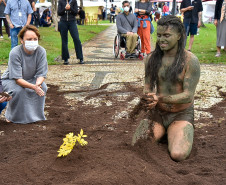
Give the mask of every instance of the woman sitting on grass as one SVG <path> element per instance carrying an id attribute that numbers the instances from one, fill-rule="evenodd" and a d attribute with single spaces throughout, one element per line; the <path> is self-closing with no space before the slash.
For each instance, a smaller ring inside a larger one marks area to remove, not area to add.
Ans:
<path id="1" fill-rule="evenodd" d="M 47 87 L 43 80 L 46 78 L 48 67 L 45 49 L 37 44 L 39 39 L 40 39 L 40 35 L 38 30 L 35 26 L 31 25 L 27 25 L 20 31 L 19 36 L 21 43 L 22 44 L 12 49 L 9 55 L 8 67 L 2 77 L 2 81 L 3 89 L 6 92 L 12 91 L 12 100 L 8 104 L 5 115 L 6 119 L 10 122 L 16 123 L 20 123 L 24 124 L 38 121 L 46 119 L 44 114 L 45 96 L 47 91 Z"/>

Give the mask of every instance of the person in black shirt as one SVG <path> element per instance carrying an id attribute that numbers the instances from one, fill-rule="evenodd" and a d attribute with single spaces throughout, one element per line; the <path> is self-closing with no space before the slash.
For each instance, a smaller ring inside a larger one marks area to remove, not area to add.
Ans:
<path id="1" fill-rule="evenodd" d="M 202 14 L 203 9 L 202 2 L 201 0 L 183 0 L 181 3 L 180 11 L 184 14 L 184 18 L 183 22 L 185 27 L 186 34 L 188 37 L 190 32 L 190 38 L 188 51 L 191 51 L 194 40 L 194 35 L 198 34 L 197 33 L 197 28 L 201 26 Z M 186 43 L 185 44 L 186 46 Z"/>
<path id="2" fill-rule="evenodd" d="M 83 7 L 79 7 L 79 12 L 78 13 L 80 18 L 79 23 L 80 25 L 84 25 L 85 15 L 85 11 L 81 8 Z"/>
<path id="3" fill-rule="evenodd" d="M 115 10 L 116 10 L 113 4 L 112 3 L 110 10 L 110 24 L 113 20 L 113 23 L 115 23 Z"/>
<path id="4" fill-rule="evenodd" d="M 81 42 L 79 38 L 79 35 L 76 23 L 76 19 L 75 16 L 77 15 L 78 11 L 77 1 L 75 0 L 59 0 L 58 3 L 58 15 L 62 17 L 61 18 L 58 26 L 61 35 L 62 43 L 62 58 L 64 61 L 64 65 L 68 65 L 69 64 L 68 59 L 70 58 L 68 48 L 68 31 L 70 32 L 71 36 L 73 39 L 74 44 L 77 58 L 80 60 L 79 64 L 84 64 L 83 57 L 82 47 Z"/>

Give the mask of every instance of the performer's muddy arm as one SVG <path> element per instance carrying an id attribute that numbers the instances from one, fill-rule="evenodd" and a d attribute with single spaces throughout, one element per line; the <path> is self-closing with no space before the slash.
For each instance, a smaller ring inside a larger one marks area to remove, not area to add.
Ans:
<path id="1" fill-rule="evenodd" d="M 183 92 L 179 94 L 172 95 L 159 97 L 159 101 L 163 102 L 162 103 L 181 104 L 191 103 L 194 99 L 194 95 L 196 87 L 198 83 L 200 76 L 200 65 L 198 59 L 194 56 L 193 56 L 187 65 L 184 78 L 183 87 Z"/>

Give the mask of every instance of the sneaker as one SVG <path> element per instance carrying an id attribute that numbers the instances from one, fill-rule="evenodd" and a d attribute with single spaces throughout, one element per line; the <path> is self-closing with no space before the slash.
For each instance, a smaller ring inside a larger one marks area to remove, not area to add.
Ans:
<path id="1" fill-rule="evenodd" d="M 4 36 L 0 36 L 1 40 L 3 37 Z"/>
<path id="2" fill-rule="evenodd" d="M 70 64 L 69 63 L 68 60 L 65 60 L 63 64 L 66 65 Z"/>
<path id="3" fill-rule="evenodd" d="M 221 53 L 216 53 L 215 57 L 220 57 L 221 55 Z"/>
<path id="4" fill-rule="evenodd" d="M 84 64 L 83 58 L 82 60 L 81 58 L 79 64 Z"/>
<path id="5" fill-rule="evenodd" d="M 11 39 L 11 36 L 10 36 L 7 38 Z"/>

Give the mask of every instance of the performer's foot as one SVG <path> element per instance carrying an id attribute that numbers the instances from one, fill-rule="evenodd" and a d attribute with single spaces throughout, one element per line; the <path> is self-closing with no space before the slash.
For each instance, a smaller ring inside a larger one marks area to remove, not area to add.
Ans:
<path id="1" fill-rule="evenodd" d="M 147 139 L 150 131 L 149 128 L 150 124 L 148 119 L 145 119 L 141 121 L 139 126 L 137 128 L 133 136 L 132 141 L 132 146 L 134 146 L 140 138 L 141 139 Z"/>

